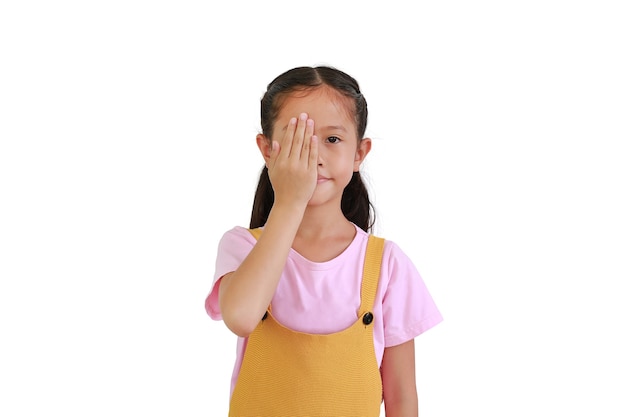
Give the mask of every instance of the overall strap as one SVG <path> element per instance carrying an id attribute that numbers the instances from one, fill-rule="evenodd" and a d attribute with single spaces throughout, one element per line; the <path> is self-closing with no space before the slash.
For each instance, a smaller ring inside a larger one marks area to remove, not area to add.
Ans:
<path id="1" fill-rule="evenodd" d="M 361 291 L 361 303 L 358 315 L 359 317 L 365 313 L 373 310 L 374 302 L 377 290 L 381 266 L 385 239 L 370 235 L 368 241 L 365 257 Z"/>
<path id="2" fill-rule="evenodd" d="M 256 240 L 258 240 L 262 232 L 262 228 L 258 227 L 260 228 L 248 229 L 249 231 L 253 236 Z"/>

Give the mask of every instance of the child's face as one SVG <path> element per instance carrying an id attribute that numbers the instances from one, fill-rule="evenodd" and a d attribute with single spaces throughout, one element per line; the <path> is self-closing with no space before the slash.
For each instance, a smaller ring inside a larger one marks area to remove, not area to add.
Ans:
<path id="1" fill-rule="evenodd" d="M 351 110 L 354 102 L 329 87 L 323 86 L 308 91 L 292 93 L 284 101 L 274 126 L 273 139 L 281 143 L 289 120 L 293 117 L 297 117 L 302 113 L 307 113 L 310 119 L 314 121 L 314 134 L 318 137 L 319 143 L 318 172 L 318 181 L 317 186 L 309 205 L 317 205 L 332 201 L 340 203 L 343 191 L 351 179 L 354 172 L 359 170 L 360 165 L 371 147 L 371 141 L 367 138 L 358 141 L 354 117 Z"/>

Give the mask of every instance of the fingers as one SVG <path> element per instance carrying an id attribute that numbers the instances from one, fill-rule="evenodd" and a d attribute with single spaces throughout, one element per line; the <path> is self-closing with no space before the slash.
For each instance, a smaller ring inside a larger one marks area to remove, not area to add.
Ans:
<path id="1" fill-rule="evenodd" d="M 308 120 L 308 115 L 305 113 L 301 113 L 298 119 L 296 129 L 293 138 L 293 140 L 289 156 L 299 158 L 301 154 L 302 150 L 303 143 L 305 140 L 305 133 L 309 125 Z"/>
<path id="2" fill-rule="evenodd" d="M 314 169 L 317 173 L 318 155 L 318 138 L 316 135 L 312 135 L 314 136 L 311 136 L 310 145 L 310 150 L 308 154 L 308 165 L 309 169 Z"/>
<path id="3" fill-rule="evenodd" d="M 300 154 L 300 159 L 306 162 L 308 160 L 310 149 L 311 139 L 313 135 L 314 129 L 314 123 L 313 119 L 307 119 L 306 123 L 304 135 L 302 142 L 302 148 Z"/>
<path id="4" fill-rule="evenodd" d="M 298 203 L 308 203 L 316 187 L 317 179 L 318 140 L 314 133 L 315 124 L 313 120 L 309 118 L 307 113 L 302 113 L 296 118 L 291 118 L 280 141 L 272 141 L 272 146 L 268 163 L 269 174 L 276 199 Z"/>
<path id="5" fill-rule="evenodd" d="M 297 123 L 297 119 L 294 117 L 290 119 L 284 135 L 282 147 L 284 156 L 289 156 L 291 151 L 294 135 L 296 129 Z"/>
<path id="6" fill-rule="evenodd" d="M 298 118 L 292 117 L 288 123 L 283 139 L 280 144 L 276 141 L 272 141 L 272 148 L 270 158 L 275 162 L 279 159 L 284 161 L 291 160 L 292 162 L 301 161 L 310 166 L 317 165 L 317 142 L 315 145 L 315 150 L 312 149 L 313 140 L 313 136 L 315 125 L 313 119 L 309 119 L 307 113 L 301 113 Z"/>

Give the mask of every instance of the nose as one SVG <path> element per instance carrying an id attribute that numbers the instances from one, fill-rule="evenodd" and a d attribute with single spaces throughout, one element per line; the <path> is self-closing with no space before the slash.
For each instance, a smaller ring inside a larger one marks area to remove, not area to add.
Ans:
<path id="1" fill-rule="evenodd" d="M 323 166 L 324 164 L 324 155 L 325 153 L 324 148 L 323 146 L 319 146 L 318 149 L 318 159 L 317 157 L 318 166 Z"/>

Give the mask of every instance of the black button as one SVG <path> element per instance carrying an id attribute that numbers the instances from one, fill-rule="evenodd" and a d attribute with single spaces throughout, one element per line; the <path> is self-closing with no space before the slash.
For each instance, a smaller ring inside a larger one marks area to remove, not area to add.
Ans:
<path id="1" fill-rule="evenodd" d="M 372 313 L 371 312 L 367 312 L 363 317 L 363 323 L 366 325 L 368 325 L 372 323 L 373 319 L 374 318 Z"/>
<path id="2" fill-rule="evenodd" d="M 266 311 L 262 318 L 262 322 L 263 321 L 267 318 L 268 314 L 268 312 Z"/>

